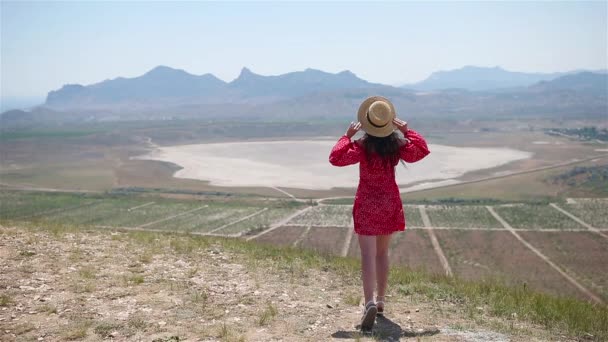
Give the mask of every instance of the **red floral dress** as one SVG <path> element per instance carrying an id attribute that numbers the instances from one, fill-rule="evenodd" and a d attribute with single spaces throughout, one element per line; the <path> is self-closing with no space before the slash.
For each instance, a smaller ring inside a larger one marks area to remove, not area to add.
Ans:
<path id="1" fill-rule="evenodd" d="M 329 158 L 330 163 L 335 166 L 345 166 L 359 163 L 360 179 L 354 202 L 353 210 L 354 228 L 356 233 L 362 235 L 387 235 L 397 231 L 403 231 L 405 227 L 405 217 L 398 187 L 395 180 L 395 167 L 399 161 L 395 161 L 393 167 L 385 167 L 380 156 L 373 154 L 367 159 L 364 147 L 355 142 L 351 142 L 350 138 L 344 135 L 338 141 L 331 151 Z M 400 147 L 400 158 L 406 162 L 412 163 L 420 160 L 430 153 L 423 137 L 414 130 L 408 130 L 405 144 Z"/>

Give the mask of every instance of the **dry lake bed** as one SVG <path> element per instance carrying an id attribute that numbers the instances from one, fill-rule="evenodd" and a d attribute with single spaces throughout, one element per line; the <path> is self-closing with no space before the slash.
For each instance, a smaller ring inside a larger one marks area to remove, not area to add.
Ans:
<path id="1" fill-rule="evenodd" d="M 358 166 L 335 167 L 328 163 L 329 152 L 335 143 L 334 140 L 307 141 L 290 140 L 280 141 L 241 142 L 183 145 L 178 146 L 160 147 L 146 155 L 135 157 L 140 159 L 164 161 L 176 164 L 182 167 L 173 177 L 209 181 L 212 185 L 237 187 L 250 186 L 284 187 L 323 190 L 338 187 L 353 188 L 358 184 Z M 492 148 L 458 147 L 429 144 L 431 154 L 421 161 L 412 164 L 398 165 L 396 175 L 398 184 L 406 188 L 407 184 L 418 183 L 416 187 L 454 183 L 455 179 L 471 171 L 491 168 L 531 157 L 533 153 L 507 148 Z M 427 185 L 419 183 L 429 181 Z"/>

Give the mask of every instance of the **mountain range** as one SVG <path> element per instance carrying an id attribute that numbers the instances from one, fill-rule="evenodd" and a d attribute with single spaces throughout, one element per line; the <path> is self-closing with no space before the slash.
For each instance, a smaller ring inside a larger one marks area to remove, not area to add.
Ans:
<path id="1" fill-rule="evenodd" d="M 48 94 L 45 105 L 55 109 L 90 108 L 105 108 L 118 105 L 155 106 L 161 105 L 232 104 L 256 104 L 269 103 L 305 95 L 314 92 L 323 92 L 350 89 L 375 88 L 379 90 L 392 87 L 368 82 L 359 78 L 348 70 L 335 74 L 312 69 L 275 76 L 264 76 L 256 74 L 247 68 L 242 69 L 238 78 L 228 83 L 221 80 L 211 74 L 196 76 L 179 69 L 174 69 L 164 66 L 158 66 L 141 76 L 129 79 L 125 78 L 117 78 L 86 86 L 75 84 L 66 85 L 59 89 Z"/>
<path id="2" fill-rule="evenodd" d="M 27 115 L 20 117 L 18 110 L 2 113 L 2 122 L 28 118 L 67 118 L 71 120 L 128 120 L 170 118 L 206 118 L 303 119 L 352 116 L 361 101 L 367 96 L 380 94 L 390 98 L 399 110 L 413 116 L 457 116 L 461 117 L 498 116 L 607 116 L 608 76 L 605 72 L 575 72 L 549 74 L 510 72 L 498 67 L 486 68 L 468 66 L 457 70 L 436 72 L 424 81 L 402 87 L 396 87 L 365 81 L 349 71 L 333 73 L 310 69 L 273 76 L 262 76 L 244 67 L 236 80 L 227 83 L 211 74 L 197 75 L 165 66 L 159 66 L 138 77 L 132 78 L 116 78 L 89 85 L 69 84 L 50 92 L 44 104 L 35 108 Z"/>
<path id="3" fill-rule="evenodd" d="M 573 73 L 577 73 L 577 71 L 562 73 L 529 73 L 508 71 L 498 66 L 492 68 L 471 66 L 465 66 L 459 69 L 434 72 L 425 80 L 412 84 L 403 85 L 402 88 L 422 90 L 462 89 L 477 91 L 522 87 L 526 87 L 538 82 L 552 80 L 561 76 Z"/>

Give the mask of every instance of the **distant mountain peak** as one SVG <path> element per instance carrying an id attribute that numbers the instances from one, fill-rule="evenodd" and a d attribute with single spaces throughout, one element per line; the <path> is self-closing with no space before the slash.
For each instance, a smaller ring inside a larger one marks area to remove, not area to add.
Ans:
<path id="1" fill-rule="evenodd" d="M 340 72 L 339 71 L 339 75 L 344 75 L 355 76 L 356 78 L 356 75 L 352 72 L 349 70 L 344 70 Z"/>
<path id="2" fill-rule="evenodd" d="M 257 74 L 253 73 L 249 68 L 245 67 L 244 66 L 241 70 L 240 75 L 239 73 L 239 78 L 243 77 L 252 76 L 257 76 Z"/>
<path id="3" fill-rule="evenodd" d="M 184 74 L 191 75 L 185 71 L 181 69 L 176 69 L 166 66 L 160 65 L 145 73 L 143 76 L 164 76 L 174 74 Z"/>

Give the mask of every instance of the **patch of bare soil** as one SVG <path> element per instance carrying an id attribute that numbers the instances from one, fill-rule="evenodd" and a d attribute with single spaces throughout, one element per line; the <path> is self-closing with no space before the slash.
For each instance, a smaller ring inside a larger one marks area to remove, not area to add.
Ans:
<path id="1" fill-rule="evenodd" d="M 361 316 L 359 279 L 351 279 L 320 269 L 310 269 L 296 261 L 288 265 L 269 260 L 254 260 L 244 252 L 230 250 L 217 241 L 191 237 L 141 232 L 134 233 L 99 231 L 64 231 L 52 233 L 41 229 L 0 227 L 0 341 L 63 341 L 67 340 L 160 341 L 270 341 L 378 340 L 395 341 L 401 339 L 444 341 L 520 341 L 543 340 L 547 334 L 540 329 L 520 324 L 510 328 L 493 318 L 470 321 L 459 304 L 432 300 L 399 293 L 394 289 L 387 301 L 387 319 L 378 318 L 372 335 L 361 335 L 356 328 Z"/>

